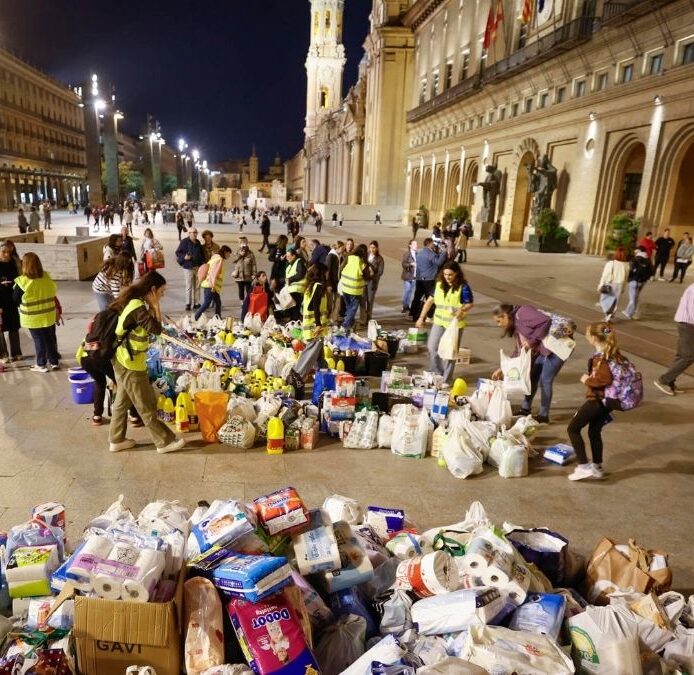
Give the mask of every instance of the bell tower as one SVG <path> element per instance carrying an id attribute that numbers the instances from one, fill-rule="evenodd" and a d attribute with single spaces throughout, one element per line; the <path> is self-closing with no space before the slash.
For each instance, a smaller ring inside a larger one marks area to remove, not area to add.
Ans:
<path id="1" fill-rule="evenodd" d="M 305 133 L 306 138 L 313 136 L 322 116 L 339 108 L 342 102 L 342 88 L 343 72 L 346 60 L 342 39 L 344 0 L 309 0 L 311 7 L 311 42 L 306 62 L 307 78 L 307 99 Z"/>

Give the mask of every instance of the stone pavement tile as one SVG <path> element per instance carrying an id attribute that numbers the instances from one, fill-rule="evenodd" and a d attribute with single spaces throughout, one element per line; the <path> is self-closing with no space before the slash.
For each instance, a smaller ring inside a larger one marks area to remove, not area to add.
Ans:
<path id="1" fill-rule="evenodd" d="M 232 482 L 263 481 L 276 481 L 281 484 L 286 483 L 287 477 L 284 456 L 269 456 L 262 447 L 242 453 L 234 452 L 227 453 L 223 449 L 217 454 L 207 456 L 204 474 L 204 481 L 221 482 L 228 480 Z"/>
<path id="2" fill-rule="evenodd" d="M 135 515 L 147 503 L 154 500 L 159 485 L 158 481 L 140 480 L 113 480 L 102 477 L 88 482 L 76 480 L 71 484 L 65 495 L 63 502 L 68 513 L 75 511 L 89 511 L 92 518 L 101 513 L 118 499 L 119 495 L 123 493 L 125 500 L 125 505 L 131 509 Z"/>
<path id="3" fill-rule="evenodd" d="M 23 507 L 30 510 L 33 505 L 49 501 L 62 502 L 72 482 L 72 478 L 65 476 L 58 476 L 40 471 L 29 470 L 20 473 L 11 478 L 0 478 L 0 507 Z"/>
<path id="4" fill-rule="evenodd" d="M 206 458 L 201 455 L 182 452 L 160 455 L 151 445 L 141 450 L 125 451 L 117 454 L 126 456 L 126 460 L 121 475 L 121 480 L 139 480 L 156 482 L 177 479 L 183 484 L 187 482 L 198 482 L 202 480 L 205 467 Z"/>
<path id="5" fill-rule="evenodd" d="M 37 470 L 40 468 L 44 460 L 17 448 L 13 447 L 8 442 L 7 446 L 2 438 L 0 438 L 0 477 L 12 477 L 24 471 Z"/>
<path id="6" fill-rule="evenodd" d="M 176 481 L 171 482 L 163 481 L 157 486 L 156 499 L 176 500 L 192 512 L 196 506 L 198 501 L 204 500 L 210 503 L 216 499 L 225 500 L 230 499 L 244 499 L 244 484 L 240 482 L 230 482 L 198 481 L 181 484 Z"/>
<path id="7" fill-rule="evenodd" d="M 24 507 L 12 507 L 3 509 L 2 513 L 0 516 L 0 531 L 7 531 L 14 526 L 25 522 L 31 519 L 31 508 L 28 509 Z"/>

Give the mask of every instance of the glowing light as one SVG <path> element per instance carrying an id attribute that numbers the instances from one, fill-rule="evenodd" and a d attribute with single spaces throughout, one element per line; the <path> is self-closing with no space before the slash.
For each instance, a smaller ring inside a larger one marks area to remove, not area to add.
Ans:
<path id="1" fill-rule="evenodd" d="M 657 106 L 662 104 L 663 102 L 663 97 L 659 95 L 656 95 L 654 98 L 654 104 L 657 105 Z"/>
<path id="2" fill-rule="evenodd" d="M 595 121 L 597 117 L 596 113 L 595 112 L 591 112 L 590 111 L 589 116 L 590 121 Z"/>
<path id="3" fill-rule="evenodd" d="M 106 103 L 102 99 L 98 99 L 94 101 L 94 106 L 96 110 L 102 110 L 106 107 Z"/>

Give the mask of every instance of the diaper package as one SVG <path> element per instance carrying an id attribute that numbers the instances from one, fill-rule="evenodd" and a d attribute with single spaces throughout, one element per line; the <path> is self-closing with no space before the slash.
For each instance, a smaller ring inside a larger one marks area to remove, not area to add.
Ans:
<path id="1" fill-rule="evenodd" d="M 366 519 L 366 523 L 372 527 L 383 541 L 387 541 L 392 535 L 402 530 L 405 526 L 405 514 L 403 510 L 387 508 L 375 506 L 369 506 L 367 510 Z"/>
<path id="2" fill-rule="evenodd" d="M 239 598 L 244 598 L 252 602 L 257 602 L 277 592 L 289 584 L 292 579 L 291 569 L 286 558 L 270 556 L 259 556 L 231 553 L 221 564 L 212 571 L 212 581 L 219 590 L 232 597 Z"/>
<path id="3" fill-rule="evenodd" d="M 260 522 L 272 536 L 276 534 L 294 529 L 308 522 L 308 511 L 302 499 L 293 487 L 286 487 L 268 495 L 257 498 L 254 501 L 257 515 Z"/>
<path id="4" fill-rule="evenodd" d="M 320 672 L 319 667 L 308 646 L 295 610 L 284 594 L 278 594 L 268 599 L 257 603 L 233 598 L 227 608 L 234 630 L 248 662 L 254 672 L 258 675 L 304 675 L 311 672 Z"/>
<path id="5" fill-rule="evenodd" d="M 255 529 L 254 514 L 242 504 L 234 500 L 223 501 L 217 500 L 212 503 L 199 522 L 192 527 L 188 542 L 188 557 L 193 558 L 215 546 L 223 547 Z"/>

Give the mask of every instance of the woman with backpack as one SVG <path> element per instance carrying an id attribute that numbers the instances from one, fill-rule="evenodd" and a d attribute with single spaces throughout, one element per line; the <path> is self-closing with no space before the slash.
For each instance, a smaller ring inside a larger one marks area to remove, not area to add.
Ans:
<path id="1" fill-rule="evenodd" d="M 602 428 L 612 420 L 611 411 L 622 409 L 620 399 L 608 397 L 616 392 L 610 390 L 614 380 L 610 364 L 628 364 L 627 360 L 619 353 L 614 329 L 607 321 L 588 325 L 585 336 L 588 342 L 595 348 L 595 352 L 588 362 L 588 372 L 581 376 L 581 382 L 587 386 L 586 400 L 575 414 L 567 428 L 568 435 L 577 457 L 578 465 L 567 478 L 572 481 L 587 479 L 602 479 L 604 475 L 602 466 L 603 454 Z M 592 463 L 588 461 L 584 441 L 581 434 L 582 429 L 587 426 L 591 449 Z"/>
<path id="2" fill-rule="evenodd" d="M 215 315 L 221 317 L 222 313 L 221 292 L 223 286 L 224 276 L 224 263 L 231 256 L 232 252 L 229 246 L 223 245 L 218 252 L 213 254 L 206 266 L 206 273 L 204 277 L 201 281 L 201 286 L 204 295 L 202 304 L 195 313 L 194 317 L 197 321 L 213 302 L 214 303 Z"/>
<path id="3" fill-rule="evenodd" d="M 552 324 L 551 316 L 529 305 L 514 305 L 503 303 L 494 308 L 493 313 L 497 326 L 504 328 L 503 337 L 512 337 L 516 341 L 512 357 L 518 356 L 521 349 L 529 349 L 532 355 L 531 376 L 531 393 L 525 397 L 519 415 L 531 415 L 532 402 L 539 386 L 541 393 L 541 401 L 539 413 L 536 418 L 539 423 L 548 424 L 553 392 L 553 382 L 564 363 L 562 359 L 545 346 L 544 342 L 549 335 Z M 492 375 L 492 379 L 498 380 L 504 376 L 499 368 Z M 566 334 L 568 338 L 572 331 L 568 328 Z"/>
<path id="4" fill-rule="evenodd" d="M 628 282 L 629 303 L 626 308 L 622 313 L 627 319 L 633 320 L 637 312 L 640 294 L 645 284 L 653 275 L 653 269 L 645 247 L 638 246 L 629 267 Z"/>
<path id="5" fill-rule="evenodd" d="M 132 283 L 134 275 L 134 266 L 131 258 L 127 254 L 121 253 L 105 261 L 102 268 L 95 278 L 92 284 L 92 289 L 95 295 L 99 311 L 104 311 L 108 306 L 120 293 L 122 288 L 126 287 Z"/>
<path id="6" fill-rule="evenodd" d="M 113 362 L 117 391 L 109 433 L 109 452 L 117 452 L 133 448 L 137 441 L 125 438 L 128 409 L 134 404 L 151 435 L 159 454 L 182 450 L 186 443 L 185 439 L 174 434 L 169 427 L 157 418 L 157 402 L 154 390 L 149 380 L 147 368 L 147 355 L 150 335 L 159 335 L 162 331 L 162 317 L 160 301 L 166 291 L 166 279 L 156 271 L 151 271 L 123 292 L 108 308 L 119 314 L 115 333 L 117 346 Z"/>

